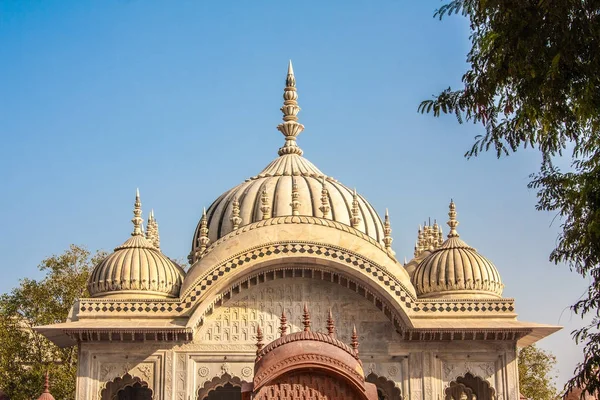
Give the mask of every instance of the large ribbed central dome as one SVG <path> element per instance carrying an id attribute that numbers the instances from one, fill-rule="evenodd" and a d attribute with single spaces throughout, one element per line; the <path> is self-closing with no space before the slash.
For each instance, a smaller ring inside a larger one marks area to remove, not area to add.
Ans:
<path id="1" fill-rule="evenodd" d="M 290 63 L 286 80 L 286 87 L 284 91 L 283 122 L 277 128 L 285 137 L 285 145 L 278 150 L 279 157 L 274 160 L 259 173 L 221 195 L 209 208 L 198 225 L 194 237 L 191 256 L 193 262 L 197 259 L 200 249 L 242 226 L 268 218 L 293 215 L 310 216 L 329 219 L 354 227 L 381 242 L 384 236 L 384 228 L 380 218 L 373 208 L 363 197 L 331 177 L 327 176 L 308 160 L 302 156 L 303 152 L 296 142 L 296 137 L 303 131 L 304 126 L 298 122 L 297 114 L 300 110 L 297 101 L 296 83 L 292 67 Z"/>

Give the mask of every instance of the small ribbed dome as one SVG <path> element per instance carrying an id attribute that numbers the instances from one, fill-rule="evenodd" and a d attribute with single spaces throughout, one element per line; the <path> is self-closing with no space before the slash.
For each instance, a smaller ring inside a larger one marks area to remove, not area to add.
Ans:
<path id="1" fill-rule="evenodd" d="M 449 223 L 451 229 L 447 240 L 421 261 L 415 271 L 412 279 L 418 296 L 423 297 L 462 298 L 497 298 L 501 296 L 504 287 L 499 274 L 492 262 L 483 256 L 459 238 L 456 228 L 458 224 L 454 202 L 450 202 Z"/>
<path id="2" fill-rule="evenodd" d="M 308 160 L 302 156 L 303 152 L 296 144 L 296 136 L 304 129 L 303 125 L 297 122 L 297 114 L 301 108 L 297 105 L 297 96 L 293 71 L 289 68 L 284 95 L 284 104 L 281 110 L 284 114 L 283 123 L 277 127 L 284 135 L 286 140 L 284 146 L 278 150 L 279 156 L 258 174 L 226 192 L 214 201 L 197 227 L 192 244 L 192 262 L 196 260 L 203 240 L 207 243 L 212 243 L 231 232 L 236 228 L 271 217 L 294 215 L 311 216 L 330 219 L 354 227 L 370 236 L 381 243 L 384 236 L 384 226 L 379 216 L 371 205 L 362 197 L 333 178 L 327 176 Z M 293 197 L 297 204 L 292 207 Z"/>
<path id="3" fill-rule="evenodd" d="M 138 298 L 153 298 L 178 297 L 184 274 L 183 270 L 167 257 L 148 239 L 144 237 L 141 227 L 141 204 L 137 193 L 133 220 L 134 226 L 134 231 L 131 238 L 117 248 L 94 268 L 88 282 L 88 289 L 92 297 L 108 297 L 125 295 Z"/>

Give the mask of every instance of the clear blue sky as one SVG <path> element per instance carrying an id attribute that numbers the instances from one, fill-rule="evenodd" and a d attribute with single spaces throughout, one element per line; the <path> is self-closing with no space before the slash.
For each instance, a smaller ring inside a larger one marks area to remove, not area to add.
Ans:
<path id="1" fill-rule="evenodd" d="M 441 22 L 431 17 L 440 1 L 214 1 L 80 0 L 34 1 L 6 0 L 0 2 L 0 217 L 0 292 L 9 291 L 23 277 L 41 277 L 37 265 L 44 257 L 64 251 L 71 242 L 109 251 L 129 237 L 134 188 L 139 186 L 145 211 L 154 208 L 159 223 L 163 250 L 173 258 L 183 259 L 189 252 L 193 232 L 201 213 L 219 194 L 264 168 L 284 141 L 275 128 L 281 117 L 279 109 L 288 58 L 294 60 L 305 132 L 298 138 L 306 156 L 325 172 L 365 195 L 381 214 L 388 206 L 393 224 L 394 247 L 399 258 L 411 255 L 418 224 L 430 216 L 446 222 L 449 198 L 456 200 L 462 238 L 496 263 L 506 286 L 505 297 L 515 297 L 520 319 L 565 326 L 564 330 L 539 343 L 558 356 L 560 385 L 568 378 L 581 355 L 568 334 L 582 322 L 565 309 L 582 295 L 587 283 L 563 266 L 553 266 L 546 260 L 556 241 L 559 224 L 551 215 L 534 211 L 535 193 L 527 189 L 528 175 L 536 170 L 540 157 L 534 152 L 523 152 L 498 161 L 489 153 L 471 161 L 462 158 L 480 128 L 460 125 L 451 117 L 436 119 L 416 113 L 418 102 L 450 85 L 459 86 L 469 45 L 467 22 L 458 16 Z"/>

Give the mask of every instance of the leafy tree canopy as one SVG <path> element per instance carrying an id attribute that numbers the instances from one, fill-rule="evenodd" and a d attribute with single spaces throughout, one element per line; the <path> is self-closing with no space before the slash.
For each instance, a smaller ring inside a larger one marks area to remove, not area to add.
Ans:
<path id="1" fill-rule="evenodd" d="M 530 345 L 519 350 L 518 358 L 519 378 L 520 391 L 527 399 L 546 400 L 555 400 L 558 394 L 554 384 L 552 374 L 556 363 L 556 359 L 554 355 L 539 348 L 534 345 Z"/>
<path id="2" fill-rule="evenodd" d="M 600 122 L 600 0 L 454 0 L 444 4 L 434 15 L 440 19 L 455 14 L 466 16 L 470 23 L 471 49 L 467 56 L 469 68 L 462 78 L 463 86 L 455 90 L 449 87 L 431 99 L 421 102 L 419 112 L 435 115 L 454 114 L 460 123 L 469 122 L 480 125 L 484 129 L 465 156 L 471 157 L 492 149 L 499 158 L 526 147 L 538 149 L 542 156 L 541 170 L 531 176 L 530 188 L 538 189 L 537 209 L 558 213 L 562 223 L 557 246 L 551 253 L 550 260 L 556 263 L 566 263 L 573 270 L 591 280 L 586 295 L 572 307 L 577 314 L 592 316 L 592 323 L 574 332 L 575 341 L 584 344 L 584 361 L 577 368 L 569 386 L 586 387 L 589 394 L 600 388 Z M 561 171 L 553 162 L 558 155 L 570 156 L 572 164 L 568 171 Z"/>
<path id="3" fill-rule="evenodd" d="M 46 272 L 46 276 L 41 280 L 23 279 L 18 287 L 0 297 L 0 374 L 0 388 L 13 400 L 23 400 L 37 398 L 42 391 L 45 372 L 49 371 L 51 379 L 51 391 L 55 397 L 60 399 L 75 398 L 75 390 L 77 359 L 77 347 L 60 349 L 41 335 L 31 330 L 35 326 L 64 322 L 76 298 L 86 296 L 85 286 L 91 269 L 105 254 L 97 252 L 93 256 L 84 248 L 72 244 L 69 249 L 60 255 L 55 255 L 43 260 L 39 266 L 40 270 Z"/>

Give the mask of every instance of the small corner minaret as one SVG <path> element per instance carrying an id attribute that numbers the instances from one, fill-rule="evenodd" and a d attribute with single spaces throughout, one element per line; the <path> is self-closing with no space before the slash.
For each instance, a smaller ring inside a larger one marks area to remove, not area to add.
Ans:
<path id="1" fill-rule="evenodd" d="M 201 220 L 200 232 L 200 236 L 198 239 L 199 251 L 199 255 L 202 255 L 206 250 L 210 241 L 208 234 L 209 233 L 208 226 L 208 222 L 206 213 L 206 209 L 204 207 L 203 214 Z"/>
<path id="2" fill-rule="evenodd" d="M 154 211 L 152 209 L 149 214 L 147 225 L 146 234 L 146 238 L 153 244 L 156 249 L 160 251 L 160 239 L 158 225 L 157 221 L 154 215 Z"/>
<path id="3" fill-rule="evenodd" d="M 310 315 L 308 308 L 307 303 L 304 303 L 303 319 L 302 322 L 304 327 L 304 331 L 310 331 L 311 326 Z"/>
<path id="4" fill-rule="evenodd" d="M 284 90 L 284 103 L 281 109 L 283 116 L 283 122 L 276 127 L 285 137 L 285 145 L 279 149 L 278 154 L 281 156 L 289 154 L 296 154 L 301 156 L 304 152 L 297 145 L 296 140 L 297 136 L 304 130 L 304 126 L 298 122 L 297 114 L 301 110 L 297 103 L 298 95 L 296 89 L 296 81 L 291 60 L 290 59 L 286 79 L 286 86 Z"/>
<path id="5" fill-rule="evenodd" d="M 457 215 L 456 208 L 454 201 L 451 198 L 451 201 L 449 205 L 449 211 L 448 213 L 449 219 L 447 223 L 450 228 L 450 231 L 448 235 L 448 238 L 458 237 L 460 236 L 457 231 L 456 228 L 459 224 L 459 223 L 456 218 Z"/>
<path id="6" fill-rule="evenodd" d="M 331 307 L 330 307 L 328 311 L 327 326 L 328 335 L 334 338 L 335 338 L 335 321 L 334 321 L 332 312 Z"/>
<path id="7" fill-rule="evenodd" d="M 293 179 L 292 188 L 292 195 L 291 193 L 292 199 L 290 205 L 292 209 L 292 216 L 296 216 L 300 215 L 299 209 L 301 204 L 299 197 L 300 197 L 298 185 L 296 179 Z"/>
<path id="8" fill-rule="evenodd" d="M 256 337 L 257 341 L 256 346 L 257 350 L 256 351 L 257 360 L 258 360 L 259 354 L 262 349 L 264 345 L 263 340 L 263 334 L 261 329 L 259 325 L 257 328 L 257 333 Z"/>
<path id="9" fill-rule="evenodd" d="M 354 324 L 351 339 L 351 346 L 355 354 L 355 358 L 356 356 L 358 359 L 359 349 L 358 351 L 359 344 L 357 332 L 356 327 Z"/>
<path id="10" fill-rule="evenodd" d="M 261 205 L 260 209 L 262 213 L 262 219 L 265 220 L 271 218 L 271 208 L 269 204 L 269 197 L 265 189 L 264 188 L 261 194 Z"/>
<path id="11" fill-rule="evenodd" d="M 282 313 L 280 320 L 280 326 L 279 330 L 280 332 L 280 336 L 282 337 L 287 335 L 287 318 L 285 312 L 285 310 L 283 310 Z"/>
<path id="12" fill-rule="evenodd" d="M 358 196 L 356 190 L 357 189 L 354 189 L 353 194 L 353 198 L 352 205 L 350 222 L 352 227 L 358 229 L 359 224 L 361 220 L 359 216 L 360 211 L 359 208 Z"/>
<path id="13" fill-rule="evenodd" d="M 388 252 L 391 251 L 391 244 L 393 240 L 391 236 L 392 231 L 391 226 L 388 209 L 386 208 L 385 218 L 384 225 L 384 236 L 383 240 L 385 247 Z"/>
<path id="14" fill-rule="evenodd" d="M 131 235 L 134 236 L 143 236 L 143 232 L 142 227 L 143 220 L 141 216 L 142 212 L 141 205 L 139 189 L 136 189 L 136 197 L 134 205 L 134 211 L 133 209 L 134 218 L 131 220 L 134 226 L 134 229 Z"/>
<path id="15" fill-rule="evenodd" d="M 231 216 L 230 220 L 232 224 L 233 230 L 237 230 L 240 226 L 242 222 L 242 218 L 240 216 L 240 207 L 239 202 L 236 197 L 234 198 L 232 203 L 232 207 Z"/>
<path id="16" fill-rule="evenodd" d="M 329 204 L 329 199 L 328 190 L 326 187 L 325 175 L 322 178 L 321 203 L 321 207 L 320 205 L 319 209 L 322 213 L 322 218 L 327 219 L 331 208 Z"/>

